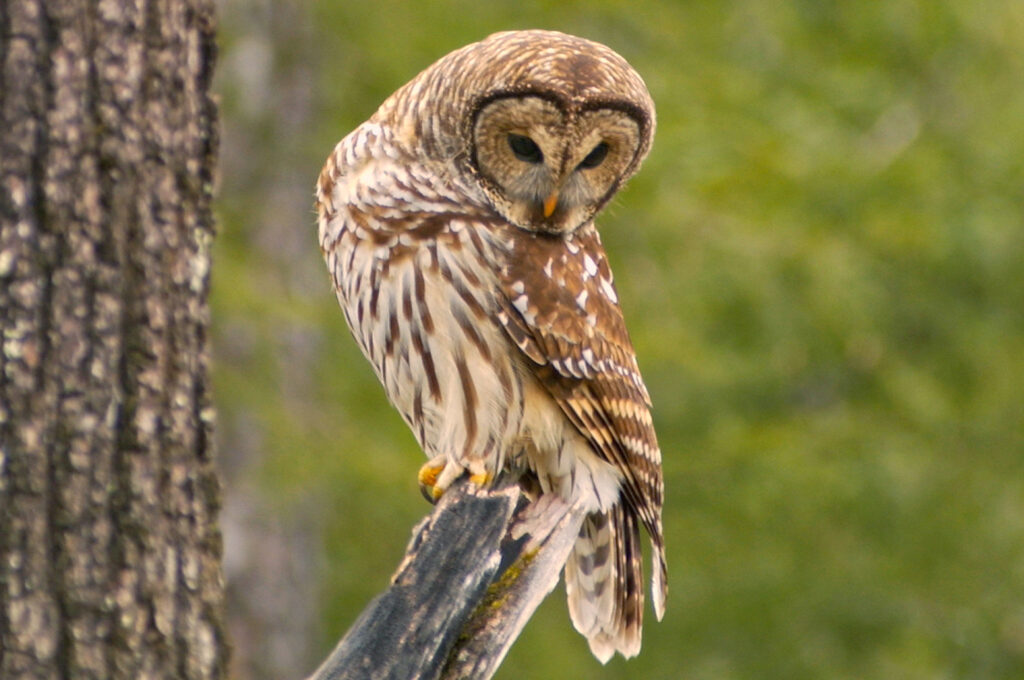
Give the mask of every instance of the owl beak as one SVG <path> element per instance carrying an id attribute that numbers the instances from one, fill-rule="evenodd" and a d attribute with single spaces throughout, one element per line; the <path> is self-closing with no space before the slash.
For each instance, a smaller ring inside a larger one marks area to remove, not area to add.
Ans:
<path id="1" fill-rule="evenodd" d="M 543 201 L 543 213 L 545 218 L 549 218 L 554 212 L 558 202 L 559 194 L 557 190 L 555 190 Z"/>

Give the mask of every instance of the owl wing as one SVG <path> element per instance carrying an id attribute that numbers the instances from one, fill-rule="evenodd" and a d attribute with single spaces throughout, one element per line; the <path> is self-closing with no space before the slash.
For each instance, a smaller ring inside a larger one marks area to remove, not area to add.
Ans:
<path id="1" fill-rule="evenodd" d="M 565 414 L 602 458 L 616 466 L 623 476 L 623 494 L 649 532 L 663 568 L 661 517 L 663 490 L 660 453 L 650 413 L 650 399 L 642 379 L 617 298 L 610 269 L 596 229 L 589 223 L 568 239 L 519 232 L 515 237 L 506 265 L 501 269 L 501 284 L 504 294 L 499 319 L 509 336 L 531 361 L 532 369 Z"/>

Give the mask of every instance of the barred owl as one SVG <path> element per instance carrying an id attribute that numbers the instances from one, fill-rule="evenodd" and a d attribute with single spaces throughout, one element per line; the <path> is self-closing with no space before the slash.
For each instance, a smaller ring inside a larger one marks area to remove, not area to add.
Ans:
<path id="1" fill-rule="evenodd" d="M 508 466 L 525 471 L 539 491 L 581 504 L 588 513 L 564 570 L 571 620 L 603 663 L 617 651 L 629 658 L 640 651 L 643 598 L 641 524 L 653 546 L 652 600 L 658 620 L 663 616 L 666 580 L 661 513 L 663 494 L 661 457 L 652 424 L 649 399 L 624 322 L 608 262 L 592 218 L 637 169 L 649 150 L 655 125 L 654 105 L 642 79 L 622 57 L 603 45 L 557 32 L 519 31 L 496 34 L 443 57 L 389 97 L 372 117 L 342 140 L 326 161 L 316 188 L 320 245 L 349 327 L 396 407 L 431 461 L 420 470 L 420 482 L 434 498 L 464 472 L 477 484 L 486 484 Z"/>

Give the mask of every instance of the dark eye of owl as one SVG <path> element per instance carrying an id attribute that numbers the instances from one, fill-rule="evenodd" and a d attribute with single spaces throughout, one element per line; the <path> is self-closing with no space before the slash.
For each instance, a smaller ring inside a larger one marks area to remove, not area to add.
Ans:
<path id="1" fill-rule="evenodd" d="M 516 157 L 522 161 L 535 164 L 543 162 L 543 155 L 540 149 L 534 141 L 527 136 L 510 133 L 507 138 L 510 147 Z"/>
<path id="2" fill-rule="evenodd" d="M 577 167 L 581 169 L 590 169 L 596 167 L 601 164 L 607 155 L 610 146 L 605 142 L 599 142 L 591 151 L 578 165 Z"/>

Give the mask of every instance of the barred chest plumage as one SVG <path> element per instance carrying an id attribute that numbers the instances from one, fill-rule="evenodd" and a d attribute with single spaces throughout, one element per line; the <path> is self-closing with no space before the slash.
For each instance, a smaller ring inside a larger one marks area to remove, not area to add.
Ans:
<path id="1" fill-rule="evenodd" d="M 525 363 L 529 360 L 513 345 L 507 331 L 494 320 L 504 313 L 495 278 L 515 252 L 515 229 L 488 215 L 461 216 L 451 213 L 403 214 L 401 218 L 390 218 L 385 211 L 361 215 L 350 207 L 345 222 L 330 234 L 331 244 L 325 251 L 338 297 L 351 331 L 384 386 L 388 396 L 430 458 L 443 457 L 473 472 L 484 470 L 492 476 L 510 464 L 535 471 L 544 492 L 553 490 L 594 510 L 608 508 L 618 499 L 620 472 L 593 454 L 590 446 L 554 404 L 552 398 Z"/>

